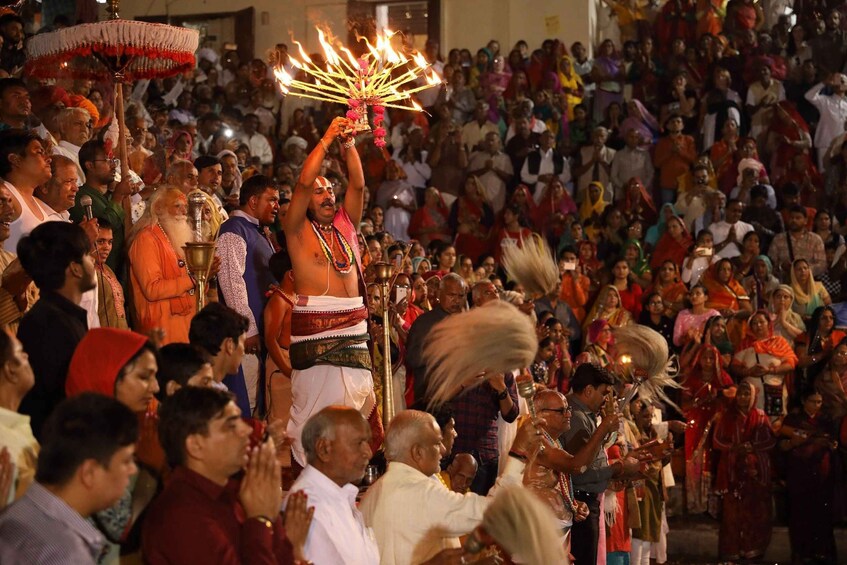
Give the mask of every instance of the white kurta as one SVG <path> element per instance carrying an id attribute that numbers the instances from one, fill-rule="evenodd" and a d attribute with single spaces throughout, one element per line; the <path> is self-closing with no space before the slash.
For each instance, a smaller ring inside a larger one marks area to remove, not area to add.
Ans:
<path id="1" fill-rule="evenodd" d="M 379 561 L 379 552 L 373 532 L 365 523 L 362 514 L 356 506 L 357 487 L 351 484 L 340 487 L 320 471 L 309 465 L 302 472 L 291 488 L 290 492 L 304 491 L 308 496 L 309 506 L 314 506 L 315 511 L 304 548 L 304 553 L 307 560 L 317 565 L 376 565 Z"/>
<path id="2" fill-rule="evenodd" d="M 825 83 L 818 83 L 805 94 L 805 98 L 819 110 L 820 116 L 814 139 L 814 145 L 817 150 L 819 170 L 824 170 L 823 158 L 833 139 L 845 132 L 844 124 L 847 119 L 847 97 L 841 96 L 828 96 L 820 95 Z"/>
<path id="3" fill-rule="evenodd" d="M 425 562 L 443 549 L 459 547 L 459 537 L 472 531 L 481 521 L 491 499 L 470 493 L 464 495 L 448 490 L 438 481 L 405 464 L 394 461 L 389 464 L 387 472 L 368 490 L 359 504 L 366 524 L 373 529 L 379 548 L 381 565 L 415 565 Z"/>

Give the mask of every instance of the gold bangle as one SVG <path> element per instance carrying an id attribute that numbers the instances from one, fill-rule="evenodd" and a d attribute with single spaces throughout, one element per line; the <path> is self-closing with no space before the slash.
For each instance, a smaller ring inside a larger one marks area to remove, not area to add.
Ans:
<path id="1" fill-rule="evenodd" d="M 329 148 L 323 138 L 319 138 L 319 141 L 326 154 L 330 153 L 329 152 Z"/>
<path id="2" fill-rule="evenodd" d="M 261 523 L 269 529 L 273 529 L 273 522 L 268 518 L 264 516 L 256 516 L 251 518 L 251 519 L 259 521 Z"/>

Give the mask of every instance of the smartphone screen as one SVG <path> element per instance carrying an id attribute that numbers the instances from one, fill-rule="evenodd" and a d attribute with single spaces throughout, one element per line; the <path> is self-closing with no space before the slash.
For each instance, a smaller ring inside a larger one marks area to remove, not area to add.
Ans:
<path id="1" fill-rule="evenodd" d="M 406 299 L 408 295 L 409 289 L 405 287 L 401 287 L 397 286 L 399 287 L 395 287 L 395 303 L 399 304 L 402 300 Z"/>

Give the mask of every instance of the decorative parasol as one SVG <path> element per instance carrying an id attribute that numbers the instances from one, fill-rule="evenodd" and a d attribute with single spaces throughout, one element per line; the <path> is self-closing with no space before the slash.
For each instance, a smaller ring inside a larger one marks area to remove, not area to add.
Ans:
<path id="1" fill-rule="evenodd" d="M 116 87 L 116 112 L 119 128 L 119 153 L 121 164 L 121 178 L 128 178 L 128 167 L 122 85 L 143 79 L 163 78 L 193 69 L 195 65 L 195 53 L 199 44 L 199 33 L 195 30 L 159 24 L 119 19 L 119 0 L 109 0 L 108 11 L 111 19 L 101 22 L 77 25 L 53 32 L 34 35 L 27 44 L 27 60 L 24 74 L 40 78 L 60 78 L 87 79 L 106 82 L 114 80 Z"/>

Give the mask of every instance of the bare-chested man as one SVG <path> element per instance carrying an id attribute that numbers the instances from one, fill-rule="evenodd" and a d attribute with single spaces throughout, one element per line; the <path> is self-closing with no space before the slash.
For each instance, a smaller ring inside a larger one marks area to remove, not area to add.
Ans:
<path id="1" fill-rule="evenodd" d="M 293 442 L 293 453 L 299 464 L 306 465 L 301 440 L 302 427 L 311 416 L 328 405 L 346 405 L 360 410 L 365 417 L 376 417 L 371 364 L 367 343 L 367 309 L 360 290 L 360 253 L 355 230 L 362 218 L 364 179 L 361 161 L 353 146 L 354 138 L 345 132 L 351 126 L 348 119 L 336 118 L 306 160 L 292 196 L 284 227 L 294 272 L 296 297 L 291 324 L 292 405 L 287 431 Z M 342 144 L 342 153 L 347 165 L 349 182 L 343 205 L 337 209 L 331 182 L 318 174 L 329 146 L 337 140 Z"/>

